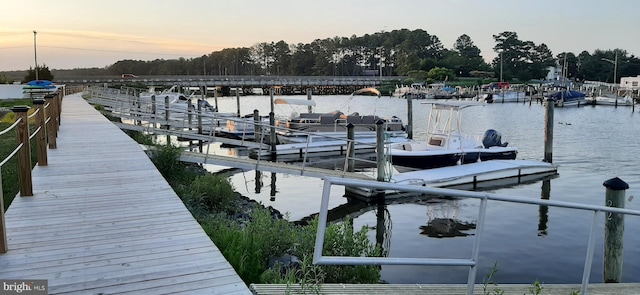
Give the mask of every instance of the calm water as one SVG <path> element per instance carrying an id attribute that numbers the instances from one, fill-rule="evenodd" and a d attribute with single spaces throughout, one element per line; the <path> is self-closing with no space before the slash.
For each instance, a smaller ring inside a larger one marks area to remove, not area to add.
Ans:
<path id="1" fill-rule="evenodd" d="M 497 283 L 532 283 L 537 279 L 545 283 L 580 283 L 592 213 L 583 211 L 555 208 L 544 209 L 536 206 L 497 202 L 489 202 L 480 252 L 478 282 L 490 271 L 494 263 L 498 261 L 498 272 L 494 278 Z M 555 109 L 554 138 L 554 163 L 559 165 L 559 176 L 550 181 L 550 199 L 589 204 L 604 205 L 605 188 L 601 184 L 607 179 L 619 177 L 628 183 L 626 208 L 640 210 L 640 199 L 632 199 L 640 189 L 640 161 L 637 156 L 640 127 L 640 112 L 632 113 L 630 107 L 589 107 Z M 387 205 L 385 213 L 386 219 L 384 244 L 392 257 L 470 258 L 475 229 L 460 231 L 471 235 L 449 238 L 432 238 L 422 232 L 431 220 L 441 218 L 451 218 L 463 224 L 476 222 L 479 200 L 417 200 L 410 203 Z M 481 135 L 487 129 L 492 128 L 501 132 L 504 140 L 519 148 L 519 159 L 542 159 L 544 147 L 544 107 L 538 104 L 491 104 L 481 107 L 473 107 L 463 111 L 463 126 L 466 133 Z M 297 220 L 318 212 L 323 182 L 319 179 L 279 174 L 244 171 L 229 177 L 238 192 L 289 214 L 291 220 Z M 358 111 L 362 114 L 395 115 L 407 121 L 406 101 L 398 98 L 383 98 L 336 96 L 316 96 L 316 111 L 321 112 L 339 109 L 346 113 Z M 420 266 L 382 266 L 382 278 L 391 283 L 466 283 L 468 268 Z M 627 216 L 625 222 L 624 282 L 640 282 L 640 237 L 637 233 L 640 226 L 640 218 Z M 603 216 L 598 223 L 591 282 L 602 282 L 604 220 Z M 492 190 L 498 194 L 536 198 L 542 198 L 542 181 L 536 183 Z M 241 114 L 249 114 L 255 109 L 266 115 L 270 109 L 268 96 L 241 97 Z M 414 138 L 423 137 L 429 106 L 414 100 Z M 356 228 L 377 226 L 376 210 L 370 210 L 354 219 Z M 220 111 L 236 112 L 236 98 L 218 98 Z M 331 208 L 347 203 L 343 189 L 332 189 Z M 275 113 L 288 114 L 292 109 L 279 107 L 275 108 Z M 376 241 L 376 230 L 370 229 L 370 239 Z M 232 153 L 217 149 L 216 153 Z M 209 166 L 210 171 L 221 167 Z"/>

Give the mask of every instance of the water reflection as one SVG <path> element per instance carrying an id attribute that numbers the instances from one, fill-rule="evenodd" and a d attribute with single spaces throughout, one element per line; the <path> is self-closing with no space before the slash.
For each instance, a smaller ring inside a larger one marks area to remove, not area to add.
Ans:
<path id="1" fill-rule="evenodd" d="M 548 210 L 548 206 L 540 205 L 539 208 L 539 215 L 538 232 L 538 236 L 547 236 Z M 548 180 L 543 180 L 542 185 L 541 199 L 546 200 L 550 200 L 550 187 L 551 189 L 550 181 L 552 180 L 546 179 Z"/>
<path id="2" fill-rule="evenodd" d="M 460 208 L 458 199 L 442 199 L 438 198 L 427 202 L 427 212 L 428 220 L 427 225 L 423 225 L 419 227 L 421 231 L 420 234 L 436 238 L 461 237 L 472 235 L 474 234 L 463 231 L 476 230 L 476 224 L 472 222 L 465 222 L 458 219 Z"/>

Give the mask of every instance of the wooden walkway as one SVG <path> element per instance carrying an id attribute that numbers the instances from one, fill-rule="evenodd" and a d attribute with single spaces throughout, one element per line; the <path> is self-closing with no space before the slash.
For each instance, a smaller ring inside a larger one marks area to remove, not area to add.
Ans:
<path id="1" fill-rule="evenodd" d="M 84 101 L 78 93 L 64 98 L 56 149 L 48 151 L 48 166 L 33 168 L 33 197 L 16 197 L 6 214 L 9 252 L 0 255 L 0 279 L 48 279 L 49 294 L 251 294 L 251 292 L 192 216 L 140 147 L 136 143 Z"/>

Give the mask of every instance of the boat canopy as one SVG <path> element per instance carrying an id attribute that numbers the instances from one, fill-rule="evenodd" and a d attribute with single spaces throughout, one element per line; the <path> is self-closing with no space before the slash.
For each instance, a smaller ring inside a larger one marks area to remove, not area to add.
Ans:
<path id="1" fill-rule="evenodd" d="M 483 106 L 486 104 L 482 102 L 468 101 L 428 101 L 426 102 L 421 102 L 424 104 L 432 104 L 432 108 L 435 109 L 452 109 L 450 108 L 458 109 L 462 109 L 473 106 Z"/>
<path id="2" fill-rule="evenodd" d="M 281 98 L 277 98 L 274 100 L 274 104 L 282 104 L 299 105 L 316 106 L 316 105 L 315 101 L 311 100 L 299 99 Z"/>
<path id="3" fill-rule="evenodd" d="M 554 93 L 549 96 L 549 97 L 554 99 L 555 100 L 563 98 L 561 97 L 568 98 L 579 98 L 587 96 L 583 93 L 578 91 L 571 90 L 567 90 L 569 91 L 563 91 Z"/>
<path id="4" fill-rule="evenodd" d="M 363 88 L 355 91 L 352 95 L 355 95 L 365 93 L 370 93 L 374 94 L 378 96 L 381 96 L 381 94 L 379 90 L 375 88 L 371 87 L 366 87 L 368 88 Z"/>

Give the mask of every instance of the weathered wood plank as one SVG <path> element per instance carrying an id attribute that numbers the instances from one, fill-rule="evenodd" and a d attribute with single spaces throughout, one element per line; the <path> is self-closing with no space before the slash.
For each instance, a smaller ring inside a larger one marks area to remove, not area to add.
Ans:
<path id="1" fill-rule="evenodd" d="M 162 293 L 217 294 L 232 293 L 251 294 L 248 288 L 214 245 L 149 159 L 142 148 L 96 111 L 76 94 L 63 99 L 62 121 L 57 140 L 57 149 L 48 150 L 48 166 L 38 166 L 33 171 L 34 197 L 16 197 L 7 212 L 8 253 L 0 255 L 0 279 L 20 279 L 31 278 L 48 279 L 50 293 L 81 294 L 94 293 L 137 293 L 158 294 Z"/>

